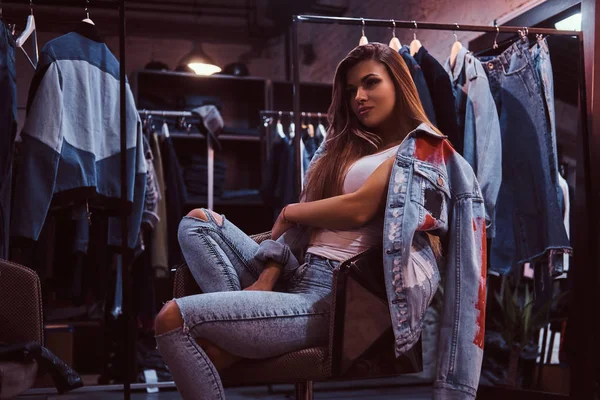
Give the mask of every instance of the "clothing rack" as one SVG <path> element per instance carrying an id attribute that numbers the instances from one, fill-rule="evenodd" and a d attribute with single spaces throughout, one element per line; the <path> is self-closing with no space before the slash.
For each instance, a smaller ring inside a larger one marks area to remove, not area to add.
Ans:
<path id="1" fill-rule="evenodd" d="M 260 115 L 263 121 L 264 126 L 270 125 L 273 121 L 273 117 L 279 117 L 283 116 L 290 117 L 294 123 L 296 127 L 300 126 L 302 119 L 306 117 L 311 118 L 317 118 L 320 124 L 321 122 L 321 118 L 325 118 L 325 121 L 327 121 L 327 113 L 315 112 L 300 112 L 301 117 L 300 122 L 294 120 L 294 111 L 265 110 L 261 110 Z M 269 159 L 271 155 L 271 136 L 270 131 L 268 128 L 266 131 L 267 133 L 264 138 L 265 142 L 266 152 L 267 156 L 266 159 Z M 299 142 L 294 141 L 294 146 L 298 145 L 298 150 L 300 153 Z"/>
<path id="2" fill-rule="evenodd" d="M 212 144 L 212 140 L 206 140 L 207 144 L 207 162 L 208 170 L 207 174 L 208 182 L 207 209 L 213 210 L 214 204 L 214 149 Z M 147 110 L 138 110 L 140 116 L 148 116 L 153 115 L 167 117 L 196 117 L 200 118 L 200 116 L 189 111 L 180 111 L 158 110 Z"/>
<path id="3" fill-rule="evenodd" d="M 294 15 L 291 27 L 291 58 L 293 93 L 293 108 L 295 125 L 299 126 L 301 121 L 300 102 L 300 76 L 299 27 L 300 23 L 334 24 L 360 26 L 390 27 L 429 30 L 509 33 L 572 36 L 577 37 L 579 44 L 579 105 L 581 135 L 578 136 L 581 159 L 577 161 L 584 166 L 578 169 L 577 181 L 582 183 L 576 195 L 578 204 L 584 205 L 581 219 L 577 221 L 576 235 L 572 239 L 575 258 L 581 271 L 574 278 L 574 287 L 585 288 L 593 292 L 596 273 L 597 260 L 592 258 L 588 249 L 596 246 L 596 236 L 592 234 L 598 228 L 593 225 L 596 221 L 591 218 L 584 218 L 593 205 L 591 190 L 592 186 L 590 178 L 591 160 L 588 124 L 583 37 L 583 31 L 568 31 L 544 28 L 536 28 L 505 26 L 494 26 L 430 23 L 411 21 L 398 21 L 391 19 L 376 19 L 303 15 Z M 594 327 L 581 334 L 584 339 L 575 341 L 577 349 L 573 349 L 574 357 L 570 364 L 571 374 L 570 394 L 575 398 L 582 398 L 583 392 L 587 398 L 592 398 L 592 385 L 577 385 L 573 377 L 590 377 L 589 369 L 595 366 L 593 358 L 596 354 L 589 351 L 587 345 L 597 339 Z M 584 329 L 585 310 L 587 297 L 574 295 L 574 302 L 571 306 L 570 320 L 577 321 L 577 328 Z M 296 174 L 296 198 L 298 198 L 302 188 L 300 137 L 296 135 L 294 143 Z M 531 398 L 531 392 L 516 392 L 511 395 L 521 398 L 518 394 L 523 394 L 523 398 Z M 593 278 L 585 284 L 587 270 Z M 595 300 L 590 293 L 589 298 Z M 597 317 L 593 314 L 592 321 Z"/>
<path id="4" fill-rule="evenodd" d="M 260 112 L 261 116 L 265 115 L 266 116 L 275 116 L 282 115 L 294 117 L 294 112 L 292 111 L 285 111 L 265 110 L 261 110 Z M 302 117 L 317 118 L 327 117 L 327 113 L 304 112 L 300 112 L 300 113 Z"/>

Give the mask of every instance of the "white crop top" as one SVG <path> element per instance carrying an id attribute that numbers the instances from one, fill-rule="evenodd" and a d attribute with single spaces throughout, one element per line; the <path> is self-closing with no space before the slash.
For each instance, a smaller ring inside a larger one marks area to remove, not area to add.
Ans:
<path id="1" fill-rule="evenodd" d="M 314 229 L 308 247 L 307 252 L 333 260 L 343 261 L 375 245 L 380 244 L 383 238 L 383 221 L 380 217 L 371 221 L 367 224 L 357 229 L 347 230 Z M 345 179 L 343 189 L 344 194 L 355 192 L 364 184 L 367 179 L 385 160 L 396 155 L 399 145 L 378 153 L 363 157 L 350 166 Z"/>

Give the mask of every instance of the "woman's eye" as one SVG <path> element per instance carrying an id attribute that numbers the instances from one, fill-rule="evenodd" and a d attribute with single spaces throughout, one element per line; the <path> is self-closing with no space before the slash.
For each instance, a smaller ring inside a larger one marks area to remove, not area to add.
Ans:
<path id="1" fill-rule="evenodd" d="M 353 87 L 351 88 L 347 88 L 346 92 L 347 92 L 348 95 L 354 95 L 352 94 L 356 93 L 357 89 Z"/>
<path id="2" fill-rule="evenodd" d="M 379 81 L 376 79 L 370 79 L 365 82 L 365 85 L 367 88 L 372 87 L 378 83 Z"/>

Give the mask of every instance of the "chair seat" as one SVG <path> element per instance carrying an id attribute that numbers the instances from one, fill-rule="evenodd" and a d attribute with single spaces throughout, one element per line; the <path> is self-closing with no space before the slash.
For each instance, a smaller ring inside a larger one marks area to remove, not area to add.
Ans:
<path id="1" fill-rule="evenodd" d="M 251 384 L 261 384 L 286 383 L 304 381 L 317 381 L 329 378 L 330 374 L 330 367 L 328 363 L 328 348 L 325 346 L 305 349 L 285 354 L 274 358 L 258 360 L 245 360 L 220 373 L 224 386 L 233 386 Z"/>

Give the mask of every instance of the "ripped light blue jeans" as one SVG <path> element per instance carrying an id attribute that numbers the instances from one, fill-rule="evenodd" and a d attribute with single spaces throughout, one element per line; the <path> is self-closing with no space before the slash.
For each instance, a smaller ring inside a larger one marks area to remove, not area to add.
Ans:
<path id="1" fill-rule="evenodd" d="M 208 222 L 189 216 L 183 218 L 179 227 L 179 240 L 184 256 L 195 279 L 204 293 L 181 298 L 175 300 L 180 309 L 184 323 L 183 327 L 157 336 L 157 345 L 173 376 L 180 393 L 184 399 L 225 399 L 222 383 L 218 372 L 196 340 L 205 339 L 234 355 L 250 359 L 268 358 L 309 347 L 326 345 L 328 341 L 329 317 L 332 286 L 332 271 L 340 263 L 310 254 L 306 255 L 305 262 L 292 271 L 284 271 L 284 278 L 271 292 L 261 291 L 241 291 L 256 281 L 263 269 L 263 264 L 254 258 L 259 245 L 223 216 L 223 222 L 220 226 L 211 214 L 207 211 Z"/>

